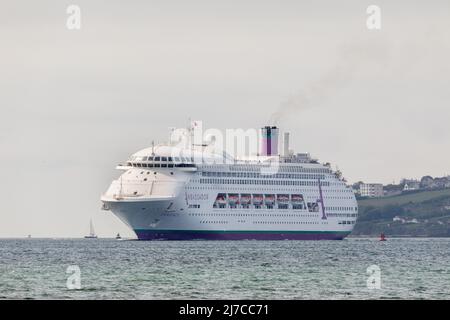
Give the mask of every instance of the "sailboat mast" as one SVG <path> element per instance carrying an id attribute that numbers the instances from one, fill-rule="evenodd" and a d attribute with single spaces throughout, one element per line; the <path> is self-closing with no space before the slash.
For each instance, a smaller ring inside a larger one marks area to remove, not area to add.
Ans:
<path id="1" fill-rule="evenodd" d="M 93 223 L 91 218 L 90 221 L 90 235 L 92 236 L 96 235 L 95 234 Z"/>

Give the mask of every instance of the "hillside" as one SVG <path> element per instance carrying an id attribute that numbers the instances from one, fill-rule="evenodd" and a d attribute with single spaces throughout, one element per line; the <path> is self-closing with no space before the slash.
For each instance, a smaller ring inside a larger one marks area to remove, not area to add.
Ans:
<path id="1" fill-rule="evenodd" d="M 359 210 L 359 217 L 352 235 L 378 235 L 383 231 L 386 235 L 395 236 L 439 237 L 450 237 L 450 189 L 441 189 L 439 190 L 410 192 L 395 196 L 389 197 L 358 200 Z"/>

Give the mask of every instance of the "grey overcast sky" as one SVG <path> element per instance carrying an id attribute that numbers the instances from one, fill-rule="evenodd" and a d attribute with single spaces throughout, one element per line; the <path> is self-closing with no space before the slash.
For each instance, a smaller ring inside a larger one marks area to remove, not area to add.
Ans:
<path id="1" fill-rule="evenodd" d="M 279 126 L 291 132 L 292 147 L 298 151 L 308 151 L 314 156 L 338 166 L 350 182 L 359 181 L 388 183 L 406 177 L 418 178 L 424 175 L 442 176 L 450 173 L 450 61 L 450 1 L 363 1 L 203 0 L 179 1 L 124 1 L 74 0 L 10 1 L 0 0 L 0 159 L 2 165 L 0 191 L 0 237 L 25 236 L 82 236 L 88 232 L 89 219 L 93 218 L 99 236 L 112 236 L 119 232 L 128 236 L 132 234 L 110 212 L 101 212 L 99 196 L 119 174 L 113 167 L 135 151 L 150 145 L 152 139 L 164 140 L 169 126 L 184 126 L 188 118 L 203 120 L 206 128 L 255 128 L 276 119 Z M 71 3 L 81 7 L 81 30 L 70 31 L 66 28 L 67 8 Z M 366 8 L 373 3 L 381 8 L 381 30 L 368 30 Z"/>

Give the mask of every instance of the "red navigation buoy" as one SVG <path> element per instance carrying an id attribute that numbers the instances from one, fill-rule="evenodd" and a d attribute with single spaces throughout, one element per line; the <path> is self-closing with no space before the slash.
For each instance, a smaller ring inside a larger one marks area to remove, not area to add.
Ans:
<path id="1" fill-rule="evenodd" d="M 380 241 L 386 241 L 387 240 L 384 233 L 382 232 L 380 235 Z"/>

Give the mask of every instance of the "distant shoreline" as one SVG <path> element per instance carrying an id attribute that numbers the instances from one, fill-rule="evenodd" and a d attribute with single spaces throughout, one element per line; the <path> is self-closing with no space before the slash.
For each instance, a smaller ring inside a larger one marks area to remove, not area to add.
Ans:
<path id="1" fill-rule="evenodd" d="M 386 235 L 386 238 L 430 238 L 436 239 L 437 238 L 444 238 L 442 239 L 450 238 L 450 237 L 446 236 L 429 236 L 423 235 L 425 236 L 404 235 Z M 349 238 L 354 238 L 352 239 L 361 238 L 380 238 L 380 235 L 350 235 L 346 237 Z"/>
<path id="2" fill-rule="evenodd" d="M 3 240 L 81 240 L 88 241 L 103 240 L 126 241 L 154 242 L 163 242 L 167 241 L 174 242 L 190 242 L 192 241 L 161 240 L 157 241 L 145 240 L 139 240 L 135 238 L 123 238 L 120 240 L 118 240 L 113 237 L 106 237 L 104 238 L 100 237 L 96 239 L 86 239 L 83 237 L 37 237 L 33 238 L 23 237 L 0 237 L 0 241 Z M 402 235 L 386 235 L 386 238 L 395 238 L 400 239 L 400 238 L 423 239 L 450 239 L 450 237 L 444 236 L 424 236 Z M 379 239 L 381 235 L 349 235 L 344 239 Z M 228 240 L 234 242 L 246 242 L 250 241 L 255 242 L 264 242 L 264 240 Z M 224 240 L 191 240 L 194 241 L 217 242 L 221 242 Z M 287 240 L 290 241 L 325 241 L 323 240 Z M 285 240 L 275 240 L 275 242 L 280 241 L 287 241 Z M 328 240 L 331 241 L 339 241 L 337 240 Z"/>

